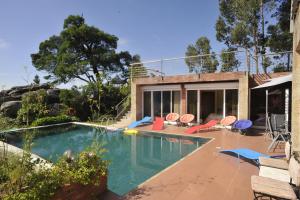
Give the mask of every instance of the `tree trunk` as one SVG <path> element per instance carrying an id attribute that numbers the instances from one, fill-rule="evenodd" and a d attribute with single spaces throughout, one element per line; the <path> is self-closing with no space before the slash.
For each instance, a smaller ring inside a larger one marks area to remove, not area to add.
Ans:
<path id="1" fill-rule="evenodd" d="M 290 71 L 290 53 L 286 53 L 288 54 L 287 57 L 288 57 L 287 60 L 287 71 Z"/>

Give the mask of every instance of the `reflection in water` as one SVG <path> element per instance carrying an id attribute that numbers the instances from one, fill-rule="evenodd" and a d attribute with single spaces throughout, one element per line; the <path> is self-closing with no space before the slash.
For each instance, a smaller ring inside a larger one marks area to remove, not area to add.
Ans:
<path id="1" fill-rule="evenodd" d="M 125 135 L 119 131 L 105 133 L 102 129 L 98 129 L 90 127 L 75 125 L 63 130 L 57 128 L 45 131 L 39 129 L 37 136 L 34 140 L 33 152 L 41 156 L 54 162 L 69 148 L 72 152 L 77 153 L 87 148 L 95 140 L 101 142 L 107 150 L 104 159 L 110 160 L 109 173 L 109 181 L 108 186 L 110 190 L 120 195 L 124 195 L 135 187 L 160 171 L 177 161 L 208 141 L 207 139 L 192 138 L 175 136 L 169 136 L 153 133 L 142 133 L 135 135 Z M 10 142 L 18 147 L 22 146 L 22 140 L 18 140 Z"/>

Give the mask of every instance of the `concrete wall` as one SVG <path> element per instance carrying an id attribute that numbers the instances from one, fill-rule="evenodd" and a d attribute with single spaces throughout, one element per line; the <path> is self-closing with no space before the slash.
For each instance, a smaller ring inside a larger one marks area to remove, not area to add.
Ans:
<path id="1" fill-rule="evenodd" d="M 249 119 L 249 83 L 249 75 L 247 74 L 240 78 L 239 81 L 239 96 L 238 103 L 239 101 L 238 119 Z"/>
<path id="2" fill-rule="evenodd" d="M 293 76 L 292 91 L 293 89 L 292 96 L 292 147 L 294 151 L 300 151 L 300 10 L 299 5 L 293 5 L 299 8 L 296 10 L 293 28 Z"/>

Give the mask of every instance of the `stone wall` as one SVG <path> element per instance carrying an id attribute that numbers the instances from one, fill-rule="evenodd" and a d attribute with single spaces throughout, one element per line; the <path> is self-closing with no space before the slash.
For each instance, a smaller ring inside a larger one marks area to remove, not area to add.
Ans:
<path id="1" fill-rule="evenodd" d="M 294 151 L 300 151 L 300 97 L 300 9 L 299 2 L 294 1 L 293 7 L 292 9 L 295 13 L 291 14 L 295 17 L 293 21 L 293 70 L 292 95 L 292 147 Z"/>

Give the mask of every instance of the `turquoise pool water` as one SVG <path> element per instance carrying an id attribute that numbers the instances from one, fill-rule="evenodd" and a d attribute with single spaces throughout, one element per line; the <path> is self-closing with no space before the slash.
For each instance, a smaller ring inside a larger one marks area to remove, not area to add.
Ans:
<path id="1" fill-rule="evenodd" d="M 36 135 L 40 135 L 34 139 L 32 151 L 36 154 L 55 163 L 58 158 L 67 150 L 72 150 L 72 152 L 80 152 L 90 145 L 95 138 L 103 143 L 105 148 L 108 150 L 105 154 L 105 159 L 110 160 L 109 171 L 108 188 L 113 192 L 119 195 L 124 195 L 146 180 L 190 153 L 208 141 L 208 139 L 200 138 L 183 137 L 175 136 L 167 136 L 163 134 L 143 132 L 136 135 L 125 135 L 119 131 L 104 132 L 103 129 L 95 128 L 87 126 L 72 125 L 36 130 Z M 22 139 L 11 139 L 10 143 L 18 147 L 22 147 Z"/>

